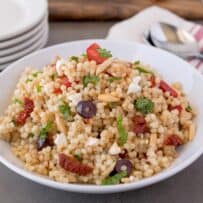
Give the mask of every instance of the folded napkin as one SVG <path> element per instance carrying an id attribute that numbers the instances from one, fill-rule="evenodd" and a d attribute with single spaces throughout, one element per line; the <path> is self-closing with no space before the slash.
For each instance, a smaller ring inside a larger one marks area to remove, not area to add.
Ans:
<path id="1" fill-rule="evenodd" d="M 118 40 L 128 40 L 135 41 L 143 43 L 147 43 L 144 39 L 143 34 L 145 31 L 149 29 L 150 25 L 156 22 L 165 22 L 182 28 L 186 30 L 192 34 L 196 39 L 199 42 L 200 50 L 203 51 L 203 26 L 194 23 L 189 21 L 187 21 L 180 17 L 165 9 L 160 8 L 160 7 L 153 6 L 144 10 L 130 18 L 114 25 L 112 27 L 109 31 L 108 36 L 107 34 L 107 39 Z M 203 73 L 203 60 L 200 60 L 196 58 L 192 58 L 188 59 L 189 64 L 190 63 L 195 67 L 202 73 Z"/>

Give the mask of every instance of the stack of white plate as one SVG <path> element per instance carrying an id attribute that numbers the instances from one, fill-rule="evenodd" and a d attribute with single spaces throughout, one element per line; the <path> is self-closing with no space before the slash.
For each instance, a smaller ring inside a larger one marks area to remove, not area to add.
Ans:
<path id="1" fill-rule="evenodd" d="M 47 0 L 0 0 L 0 70 L 4 69 L 11 63 L 24 56 L 45 46 L 48 39 L 48 17 Z"/>

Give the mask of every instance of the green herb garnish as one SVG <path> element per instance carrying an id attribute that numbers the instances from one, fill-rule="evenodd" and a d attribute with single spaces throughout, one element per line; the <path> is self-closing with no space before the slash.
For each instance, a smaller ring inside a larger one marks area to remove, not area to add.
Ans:
<path id="1" fill-rule="evenodd" d="M 39 73 L 40 74 L 42 72 L 38 71 L 32 74 L 33 77 L 37 77 Z"/>
<path id="2" fill-rule="evenodd" d="M 13 101 L 13 103 L 17 104 L 18 102 L 19 105 L 23 105 L 23 102 L 17 98 L 14 98 Z"/>
<path id="3" fill-rule="evenodd" d="M 36 87 L 36 90 L 39 94 L 42 90 L 42 86 L 40 86 L 39 83 Z"/>
<path id="4" fill-rule="evenodd" d="M 146 98 L 140 98 L 134 101 L 134 107 L 139 111 L 145 114 L 153 112 L 154 104 L 152 101 Z"/>
<path id="5" fill-rule="evenodd" d="M 82 158 L 80 154 L 75 154 L 74 156 L 78 161 L 82 161 Z"/>
<path id="6" fill-rule="evenodd" d="M 40 131 L 39 136 L 39 138 L 45 140 L 47 136 L 48 133 L 52 127 L 52 122 L 48 122 Z"/>
<path id="7" fill-rule="evenodd" d="M 34 133 L 30 133 L 29 132 L 28 137 L 34 137 Z"/>
<path id="8" fill-rule="evenodd" d="M 138 60 L 134 62 L 133 65 L 135 65 L 135 66 L 140 64 L 140 61 Z"/>
<path id="9" fill-rule="evenodd" d="M 109 102 L 108 105 L 111 109 L 116 108 L 117 104 L 116 102 Z"/>
<path id="10" fill-rule="evenodd" d="M 63 104 L 59 106 L 59 110 L 65 119 L 70 119 L 71 115 L 71 112 L 70 107 L 68 103 L 63 103 Z"/>
<path id="11" fill-rule="evenodd" d="M 82 57 L 87 58 L 87 54 L 85 53 L 81 54 L 81 56 L 84 56 Z"/>
<path id="12" fill-rule="evenodd" d="M 88 76 L 84 76 L 82 81 L 83 81 L 84 88 L 85 87 L 87 87 L 88 83 L 91 83 L 95 85 L 99 82 L 99 78 L 96 76 L 86 75 Z"/>
<path id="13" fill-rule="evenodd" d="M 119 184 L 122 178 L 123 178 L 127 176 L 127 172 L 125 171 L 121 171 L 123 172 L 120 172 L 112 176 L 110 176 L 106 178 L 102 181 L 102 185 L 112 185 Z"/>
<path id="14" fill-rule="evenodd" d="M 119 136 L 119 144 L 122 145 L 123 145 L 127 142 L 128 134 L 127 132 L 123 126 L 122 122 L 123 120 L 121 115 L 120 115 L 117 120 L 117 128 Z"/>
<path id="15" fill-rule="evenodd" d="M 191 112 L 192 110 L 192 108 L 189 104 L 185 109 L 186 111 Z"/>
<path id="16" fill-rule="evenodd" d="M 145 69 L 142 67 L 138 66 L 133 69 L 135 69 L 139 71 L 141 73 L 145 73 L 154 74 L 152 71 Z"/>
<path id="17" fill-rule="evenodd" d="M 52 80 L 54 80 L 59 76 L 57 75 L 59 74 L 55 73 L 50 76 Z"/>
<path id="18" fill-rule="evenodd" d="M 28 79 L 30 78 L 26 79 L 25 83 L 26 81 L 26 83 L 31 82 L 32 82 L 32 79 Z"/>
<path id="19" fill-rule="evenodd" d="M 14 124 L 15 127 L 16 125 L 16 121 L 14 119 L 10 121 Z"/>
<path id="20" fill-rule="evenodd" d="M 111 83 L 115 81 L 121 80 L 123 78 L 119 77 L 111 77 L 107 80 Z"/>
<path id="21" fill-rule="evenodd" d="M 71 56 L 70 59 L 71 60 L 78 62 L 79 60 L 80 59 L 76 56 Z"/>
<path id="22" fill-rule="evenodd" d="M 97 50 L 100 56 L 100 57 L 107 58 L 113 57 L 112 56 L 111 52 L 107 50 L 104 48 L 98 48 Z"/>

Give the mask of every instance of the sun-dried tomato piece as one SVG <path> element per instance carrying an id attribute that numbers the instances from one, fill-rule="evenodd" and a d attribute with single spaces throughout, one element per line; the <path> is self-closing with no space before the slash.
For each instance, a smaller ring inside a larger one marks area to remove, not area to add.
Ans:
<path id="1" fill-rule="evenodd" d="M 133 119 L 134 123 L 133 128 L 133 132 L 136 133 L 145 133 L 149 132 L 149 129 L 146 123 L 144 116 L 136 115 Z"/>
<path id="2" fill-rule="evenodd" d="M 81 82 L 79 80 L 75 80 L 75 83 L 78 84 Z"/>
<path id="3" fill-rule="evenodd" d="M 150 78 L 151 86 L 150 85 L 151 88 L 156 86 L 156 79 L 154 75 L 153 74 Z"/>
<path id="4" fill-rule="evenodd" d="M 165 138 L 164 143 L 164 145 L 169 145 L 178 146 L 183 144 L 183 143 L 182 139 L 178 136 L 174 134 L 173 135 L 169 135 Z"/>
<path id="5" fill-rule="evenodd" d="M 168 108 L 169 112 L 170 111 L 177 109 L 180 114 L 182 110 L 182 106 L 181 105 L 173 106 L 169 105 Z"/>
<path id="6" fill-rule="evenodd" d="M 138 124 L 140 125 L 136 125 L 133 129 L 133 132 L 136 133 L 145 133 L 149 132 L 149 129 L 146 124 Z"/>
<path id="7" fill-rule="evenodd" d="M 29 116 L 31 112 L 32 112 L 34 108 L 34 104 L 32 100 L 28 98 L 24 98 L 24 110 L 27 112 L 28 116 Z"/>
<path id="8" fill-rule="evenodd" d="M 166 81 L 161 80 L 160 83 L 159 88 L 162 89 L 163 92 L 169 92 L 171 96 L 176 97 L 178 97 L 178 95 L 176 91 L 165 82 Z"/>
<path id="9" fill-rule="evenodd" d="M 15 122 L 17 125 L 21 125 L 25 124 L 27 117 L 27 112 L 23 110 L 24 111 L 20 111 L 17 116 L 15 120 Z"/>
<path id="10" fill-rule="evenodd" d="M 30 115 L 32 112 L 34 108 L 34 103 L 31 99 L 27 98 L 24 98 L 24 110 L 20 111 L 17 116 L 15 120 L 15 121 L 17 125 L 21 125 L 25 124 L 26 120 Z"/>
<path id="11" fill-rule="evenodd" d="M 146 122 L 144 116 L 138 115 L 136 115 L 133 119 L 134 123 L 139 124 L 145 124 Z"/>
<path id="12" fill-rule="evenodd" d="M 66 76 L 62 76 L 61 78 L 60 76 L 61 82 L 61 84 L 67 87 L 68 88 L 72 86 L 72 84 Z"/>
<path id="13" fill-rule="evenodd" d="M 83 164 L 76 159 L 70 156 L 66 155 L 62 153 L 60 153 L 59 156 L 59 165 L 65 170 L 70 172 L 75 173 L 79 175 L 85 175 L 83 176 L 90 174 L 93 170 L 93 168 L 85 164 Z"/>
<path id="14" fill-rule="evenodd" d="M 58 94 L 62 94 L 62 90 L 59 88 L 55 88 L 53 92 L 53 93 Z"/>

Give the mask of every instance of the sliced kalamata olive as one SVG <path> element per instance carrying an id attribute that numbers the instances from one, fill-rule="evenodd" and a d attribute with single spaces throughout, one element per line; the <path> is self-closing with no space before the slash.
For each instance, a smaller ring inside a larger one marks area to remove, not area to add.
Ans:
<path id="1" fill-rule="evenodd" d="M 93 102 L 89 101 L 80 101 L 77 105 L 77 111 L 79 115 L 86 119 L 92 118 L 92 117 L 96 115 L 96 110 L 97 112 L 96 106 Z"/>
<path id="2" fill-rule="evenodd" d="M 123 159 L 128 157 L 128 151 L 125 149 L 124 148 L 121 152 L 120 154 L 119 152 L 119 157 Z"/>
<path id="3" fill-rule="evenodd" d="M 39 138 L 37 141 L 37 148 L 38 150 L 42 150 L 44 148 L 48 146 L 53 146 L 54 144 L 53 135 L 52 134 L 48 134 L 46 138 Z"/>
<path id="4" fill-rule="evenodd" d="M 129 175 L 130 175 L 132 171 L 132 167 L 133 167 L 131 162 L 127 159 L 119 159 L 116 163 L 115 170 L 118 172 L 126 171 L 129 177 Z"/>

